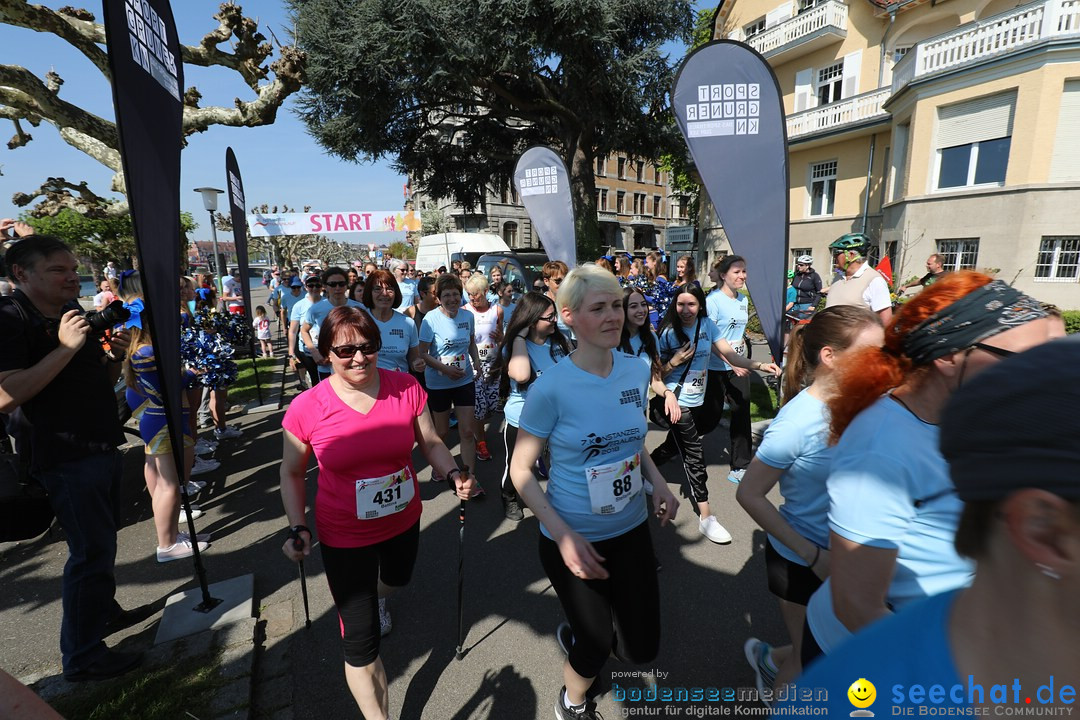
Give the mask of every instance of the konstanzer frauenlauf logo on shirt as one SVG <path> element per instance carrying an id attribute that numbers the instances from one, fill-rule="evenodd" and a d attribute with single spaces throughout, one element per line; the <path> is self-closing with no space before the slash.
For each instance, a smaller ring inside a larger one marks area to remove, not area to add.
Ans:
<path id="1" fill-rule="evenodd" d="M 586 454 L 584 459 L 585 463 L 596 457 L 618 452 L 622 449 L 623 445 L 630 442 L 640 443 L 643 439 L 640 429 L 633 427 L 601 435 L 590 433 L 580 442 Z"/>

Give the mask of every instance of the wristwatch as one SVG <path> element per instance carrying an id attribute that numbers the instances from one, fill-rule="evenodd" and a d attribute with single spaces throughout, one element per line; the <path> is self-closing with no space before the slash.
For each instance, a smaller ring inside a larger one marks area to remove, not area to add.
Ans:
<path id="1" fill-rule="evenodd" d="M 288 537 L 295 542 L 300 539 L 300 532 L 307 532 L 311 536 L 311 532 L 309 528 L 303 525 L 296 525 L 289 528 Z"/>

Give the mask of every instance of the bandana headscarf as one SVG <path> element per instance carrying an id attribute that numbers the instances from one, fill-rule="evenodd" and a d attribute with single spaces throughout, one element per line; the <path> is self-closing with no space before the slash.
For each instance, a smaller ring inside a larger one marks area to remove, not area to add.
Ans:
<path id="1" fill-rule="evenodd" d="M 984 339 L 1047 316 L 1046 312 L 1038 301 L 1011 287 L 1001 280 L 994 280 L 959 299 L 930 317 L 909 331 L 902 344 L 904 354 L 916 365 L 925 365 L 937 359 L 971 347 Z M 894 325 L 894 331 L 902 328 Z"/>

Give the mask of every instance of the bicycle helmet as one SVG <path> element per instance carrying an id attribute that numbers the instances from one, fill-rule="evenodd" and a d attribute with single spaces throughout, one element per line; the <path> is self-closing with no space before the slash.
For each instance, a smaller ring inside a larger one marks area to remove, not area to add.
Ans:
<path id="1" fill-rule="evenodd" d="M 812 265 L 813 259 L 810 255 L 801 255 L 796 258 L 796 264 L 801 264 Z"/>
<path id="2" fill-rule="evenodd" d="M 842 236 L 829 245 L 829 249 L 835 253 L 842 251 L 854 251 L 861 255 L 865 255 L 871 244 L 869 238 L 865 235 L 861 233 L 849 233 Z"/>

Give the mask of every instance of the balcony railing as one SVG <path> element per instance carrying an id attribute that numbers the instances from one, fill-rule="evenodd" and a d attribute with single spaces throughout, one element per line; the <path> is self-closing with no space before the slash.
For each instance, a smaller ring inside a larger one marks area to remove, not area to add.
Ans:
<path id="1" fill-rule="evenodd" d="M 891 94 L 891 88 L 886 87 L 805 111 L 787 116 L 787 131 L 789 141 L 806 135 L 839 129 L 845 126 L 880 117 L 886 117 L 890 114 L 881 107 Z"/>
<path id="2" fill-rule="evenodd" d="M 618 215 L 614 212 L 598 211 L 597 215 L 598 217 L 598 222 L 609 222 L 618 223 Z"/>
<path id="3" fill-rule="evenodd" d="M 632 225 L 653 225 L 653 220 L 652 216 L 640 215 L 632 215 L 630 223 Z"/>
<path id="4" fill-rule="evenodd" d="M 893 92 L 897 91 L 915 79 L 978 63 L 1018 51 L 1047 40 L 1066 37 L 1080 38 L 1080 0 L 1045 0 L 1020 6 L 1009 11 L 962 26 L 953 31 L 921 41 L 911 48 L 895 67 L 893 73 Z"/>
<path id="5" fill-rule="evenodd" d="M 830 36 L 836 40 L 846 37 L 848 10 L 847 5 L 836 0 L 829 0 L 807 11 L 799 14 L 745 40 L 745 42 L 767 58 L 771 58 L 783 54 L 796 45 L 804 43 L 815 37 Z M 807 46 L 807 51 L 814 48 Z"/>

